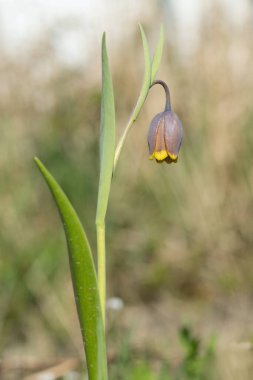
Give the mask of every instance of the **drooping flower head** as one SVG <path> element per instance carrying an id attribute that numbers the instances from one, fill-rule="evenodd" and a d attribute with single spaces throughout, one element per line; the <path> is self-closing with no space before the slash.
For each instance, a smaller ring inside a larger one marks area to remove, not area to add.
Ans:
<path id="1" fill-rule="evenodd" d="M 183 131 L 181 122 L 177 115 L 171 110 L 170 95 L 169 90 L 165 82 L 158 80 L 154 81 L 152 85 L 158 84 L 162 85 L 165 91 L 166 95 L 166 99 L 165 110 L 154 117 L 150 125 L 148 135 L 148 143 L 150 156 L 150 160 L 155 158 L 157 162 L 161 162 L 165 161 L 168 163 L 177 162 L 178 156 L 182 141 L 182 137 Z"/>

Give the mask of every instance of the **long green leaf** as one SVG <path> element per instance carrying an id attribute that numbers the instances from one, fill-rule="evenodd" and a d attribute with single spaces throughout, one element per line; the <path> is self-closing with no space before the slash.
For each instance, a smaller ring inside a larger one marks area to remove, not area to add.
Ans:
<path id="1" fill-rule="evenodd" d="M 144 73 L 144 77 L 142 86 L 139 97 L 136 104 L 132 117 L 132 120 L 135 121 L 143 105 L 148 93 L 151 83 L 151 63 L 150 52 L 146 36 L 143 27 L 139 25 L 141 33 L 142 40 L 144 53 L 145 66 Z"/>
<path id="2" fill-rule="evenodd" d="M 151 80 L 151 84 L 152 84 L 154 80 L 160 64 L 163 50 L 164 40 L 164 30 L 163 25 L 161 25 L 160 30 L 160 32 L 158 42 L 156 46 L 156 48 L 153 59 L 152 64 Z"/>
<path id="3" fill-rule="evenodd" d="M 89 380 L 107 380 L 107 364 L 104 332 L 101 312 L 100 301 L 97 285 L 97 280 L 91 250 L 86 236 L 81 223 L 73 207 L 61 188 L 53 177 L 37 157 L 35 161 L 47 184 L 52 194 L 60 214 L 64 228 L 68 246 L 69 258 L 76 303 L 86 355 L 89 378 Z"/>
<path id="4" fill-rule="evenodd" d="M 146 36 L 141 24 L 139 24 L 142 39 L 144 55 L 145 66 L 144 71 L 144 76 L 140 94 L 138 98 L 130 118 L 126 127 L 117 145 L 115 153 L 114 164 L 114 169 L 115 169 L 123 146 L 127 136 L 132 126 L 136 120 L 140 112 L 143 105 L 148 94 L 151 83 L 151 63 L 150 52 Z"/>
<path id="5" fill-rule="evenodd" d="M 108 202 L 112 178 L 114 157 L 115 145 L 115 110 L 112 80 L 109 67 L 106 45 L 105 32 L 102 39 L 102 88 L 101 111 L 100 134 L 100 170 L 99 187 L 96 220 L 96 224 L 103 224 L 105 218 Z"/>

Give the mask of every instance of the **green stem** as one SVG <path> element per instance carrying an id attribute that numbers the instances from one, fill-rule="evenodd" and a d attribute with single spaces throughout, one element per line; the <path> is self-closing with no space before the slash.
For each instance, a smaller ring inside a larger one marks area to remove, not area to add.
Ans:
<path id="1" fill-rule="evenodd" d="M 151 86 L 147 89 L 147 90 L 141 102 L 139 102 L 139 98 L 133 110 L 130 118 L 119 141 L 116 147 L 114 159 L 114 170 L 115 170 L 121 151 L 125 141 L 130 129 L 136 120 L 143 106 Z"/>
<path id="2" fill-rule="evenodd" d="M 106 267 L 105 246 L 105 225 L 104 223 L 102 224 L 98 224 L 96 225 L 97 231 L 97 256 L 98 264 L 97 262 L 98 270 L 98 288 L 100 297 L 102 316 L 104 326 L 105 328 L 105 315 L 106 293 Z"/>
<path id="3" fill-rule="evenodd" d="M 115 151 L 114 164 L 114 170 L 115 170 L 119 157 L 120 154 L 125 140 L 130 129 L 134 122 L 135 121 L 133 117 L 131 116 L 118 143 Z"/>

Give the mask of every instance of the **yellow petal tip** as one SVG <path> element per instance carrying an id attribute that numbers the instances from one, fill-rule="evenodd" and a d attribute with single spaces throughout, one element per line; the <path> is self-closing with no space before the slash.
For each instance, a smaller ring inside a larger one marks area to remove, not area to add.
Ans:
<path id="1" fill-rule="evenodd" d="M 153 154 L 153 156 L 156 160 L 161 161 L 165 159 L 168 155 L 167 151 L 166 150 L 163 150 L 159 151 L 155 151 Z"/>
<path id="2" fill-rule="evenodd" d="M 172 154 L 168 152 L 168 154 L 167 154 L 172 160 L 176 160 L 177 159 L 177 155 L 176 154 Z"/>

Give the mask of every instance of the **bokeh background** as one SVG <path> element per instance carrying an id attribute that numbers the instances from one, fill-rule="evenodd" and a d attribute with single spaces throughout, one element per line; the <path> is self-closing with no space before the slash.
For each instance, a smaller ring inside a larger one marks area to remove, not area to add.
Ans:
<path id="1" fill-rule="evenodd" d="M 105 0 L 62 1 L 0 0 L 0 7 L 0 307 L 0 325 L 1 379 L 22 379 L 30 374 L 51 366 L 59 359 L 82 358 L 82 347 L 72 291 L 64 235 L 53 201 L 33 161 L 33 156 L 39 156 L 62 186 L 79 212 L 94 251 L 96 247 L 94 223 L 98 180 L 98 140 L 100 109 L 101 66 L 100 62 L 101 34 L 105 29 L 115 93 L 118 137 L 122 131 L 137 97 L 142 82 L 143 56 L 138 21 L 144 25 L 152 50 L 158 37 L 161 21 L 165 28 L 165 43 L 162 63 L 157 77 L 166 81 L 170 87 L 173 107 L 184 123 L 184 139 L 178 165 L 159 165 L 148 160 L 146 136 L 150 120 L 164 107 L 164 95 L 159 86 L 153 88 L 123 150 L 114 179 L 107 220 L 107 254 L 108 298 L 118 297 L 108 310 L 108 338 L 110 369 L 114 380 L 130 378 L 131 369 L 140 363 L 147 373 L 130 379 L 154 379 L 166 363 L 173 373 L 181 366 L 185 356 L 178 332 L 185 325 L 197 337 L 203 350 L 215 339 L 214 379 L 252 379 L 253 357 L 251 344 L 253 337 L 253 163 L 253 3 L 247 0 L 228 1 L 174 0 L 125 1 Z M 182 374 L 177 378 L 164 375 L 163 379 L 200 379 Z M 203 379 L 209 379 L 210 368 Z"/>

